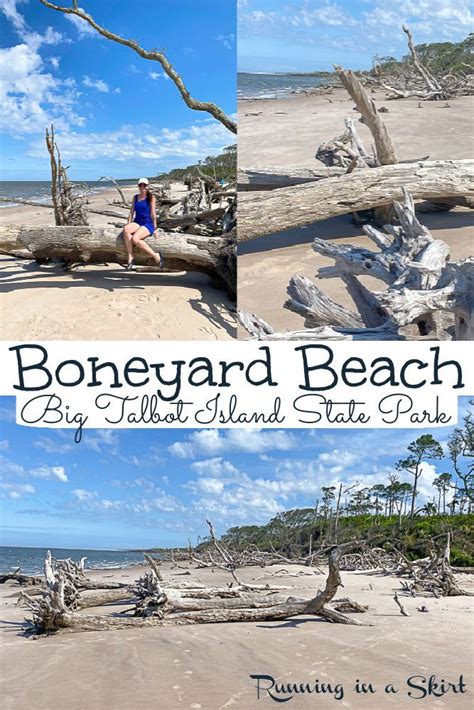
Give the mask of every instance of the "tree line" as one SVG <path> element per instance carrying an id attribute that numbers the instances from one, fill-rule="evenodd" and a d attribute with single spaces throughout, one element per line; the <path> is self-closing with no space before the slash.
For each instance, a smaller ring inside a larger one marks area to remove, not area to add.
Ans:
<path id="1" fill-rule="evenodd" d="M 473 412 L 469 411 L 458 428 L 454 429 L 446 444 L 449 465 L 432 480 L 432 497 L 421 505 L 416 504 L 425 475 L 423 463 L 444 459 L 446 454 L 440 442 L 430 434 L 423 434 L 409 444 L 405 455 L 397 461 L 385 481 L 367 487 L 356 482 L 322 486 L 313 506 L 282 511 L 264 525 L 249 525 L 230 527 L 221 538 L 230 548 L 239 549 L 255 546 L 261 550 L 276 550 L 289 556 L 306 552 L 313 546 L 330 544 L 360 537 L 380 546 L 395 539 L 409 555 L 417 556 L 425 554 L 428 540 L 449 530 L 455 531 L 455 545 L 453 549 L 453 560 L 459 564 L 474 565 L 474 551 L 472 547 L 472 514 L 474 510 L 474 426 Z M 402 473 L 408 473 L 412 480 L 401 481 Z M 199 543 L 205 547 L 209 542 L 205 537 Z"/>

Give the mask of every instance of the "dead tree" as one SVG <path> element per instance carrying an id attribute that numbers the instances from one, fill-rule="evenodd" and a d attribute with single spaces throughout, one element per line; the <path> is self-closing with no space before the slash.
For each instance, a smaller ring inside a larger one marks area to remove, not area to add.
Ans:
<path id="1" fill-rule="evenodd" d="M 347 71 L 339 66 L 335 66 L 335 70 L 338 75 L 341 82 L 355 103 L 363 118 L 370 130 L 374 139 L 377 160 L 379 165 L 391 165 L 398 163 L 395 147 L 386 127 L 377 110 L 374 102 L 367 93 L 359 80 L 351 70 Z M 355 133 L 354 138 L 357 146 L 357 139 Z"/>
<path id="2" fill-rule="evenodd" d="M 429 557 L 412 561 L 409 560 L 398 551 L 399 561 L 392 571 L 396 575 L 407 579 L 402 585 L 403 590 L 414 596 L 420 593 L 430 593 L 437 597 L 466 596 L 473 596 L 473 594 L 459 587 L 450 564 L 450 554 L 451 534 L 447 533 L 444 546 L 438 550 L 433 549 Z"/>
<path id="3" fill-rule="evenodd" d="M 213 623 L 285 619 L 292 616 L 318 615 L 332 622 L 356 625 L 366 625 L 347 616 L 330 605 L 341 583 L 339 558 L 346 545 L 331 550 L 328 561 L 329 569 L 325 587 L 310 600 L 286 596 L 276 589 L 268 588 L 251 591 L 247 586 L 216 588 L 202 587 L 198 585 L 174 587 L 159 580 L 153 568 L 143 577 L 139 579 L 134 588 L 136 603 L 132 610 L 136 616 L 129 617 L 124 613 L 90 615 L 78 612 L 68 604 L 72 594 L 65 594 L 65 580 L 62 570 L 54 567 L 48 557 L 45 563 L 46 586 L 44 594 L 39 598 L 25 597 L 25 602 L 31 613 L 31 617 L 28 622 L 32 631 L 38 633 L 69 629 L 85 631 L 203 623 Z"/>
<path id="4" fill-rule="evenodd" d="M 55 141 L 54 126 L 51 124 L 51 134 L 46 128 L 46 144 L 50 156 L 51 170 L 51 193 L 56 225 L 61 226 L 70 226 L 87 225 L 87 219 L 84 207 L 85 200 L 83 195 L 79 194 L 76 188 L 69 180 L 67 173 L 67 168 L 62 165 L 61 155 L 58 147 Z"/>
<path id="5" fill-rule="evenodd" d="M 158 62 L 168 77 L 173 81 L 186 105 L 194 110 L 207 112 L 226 127 L 230 131 L 237 134 L 237 124 L 215 103 L 201 101 L 193 97 L 185 85 L 181 77 L 169 61 L 163 52 L 156 50 L 145 50 L 135 40 L 125 39 L 101 26 L 79 6 L 77 0 L 72 0 L 72 6 L 68 7 L 59 6 L 47 0 L 39 0 L 43 5 L 53 10 L 78 17 L 87 23 L 101 35 L 107 39 L 128 47 L 145 59 Z"/>
<path id="6" fill-rule="evenodd" d="M 379 66 L 375 78 L 374 83 L 385 89 L 389 93 L 388 98 L 397 99 L 415 97 L 424 100 L 444 100 L 463 95 L 471 95 L 474 91 L 472 80 L 472 68 L 466 64 L 466 68 L 471 70 L 468 74 L 461 71 L 456 75 L 448 71 L 446 74 L 435 76 L 422 62 L 416 50 L 411 32 L 406 26 L 402 26 L 402 31 L 406 33 L 411 62 L 407 64 L 406 69 L 397 75 L 386 77 Z"/>
<path id="7" fill-rule="evenodd" d="M 474 336 L 474 305 L 472 301 L 474 283 L 474 258 L 456 263 L 449 260 L 449 247 L 443 240 L 434 240 L 427 229 L 419 223 L 415 215 L 413 199 L 404 189 L 404 203 L 393 203 L 400 226 L 386 226 L 384 232 L 366 224 L 363 229 L 380 251 L 373 251 L 348 245 L 340 245 L 321 239 L 314 239 L 313 250 L 335 260 L 334 266 L 324 267 L 318 270 L 319 278 L 342 278 L 358 310 L 354 312 L 332 300 L 305 276 L 293 276 L 287 290 L 289 298 L 284 307 L 304 316 L 306 329 L 287 333 L 275 333 L 270 325 L 254 314 L 239 313 L 240 322 L 254 338 L 266 340 L 322 339 L 410 339 L 428 336 L 437 339 L 472 340 Z M 359 276 L 373 276 L 389 286 L 385 291 L 371 291 L 360 282 Z"/>

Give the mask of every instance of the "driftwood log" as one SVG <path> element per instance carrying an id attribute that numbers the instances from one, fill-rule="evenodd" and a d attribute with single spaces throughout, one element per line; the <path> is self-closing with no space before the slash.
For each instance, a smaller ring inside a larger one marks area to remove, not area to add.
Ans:
<path id="1" fill-rule="evenodd" d="M 356 625 L 366 625 L 329 606 L 341 583 L 339 560 L 342 552 L 354 543 L 350 543 L 332 549 L 328 559 L 329 569 L 325 587 L 310 600 L 285 596 L 282 592 L 283 588 L 272 588 L 268 586 L 259 590 L 251 590 L 246 586 L 215 588 L 192 586 L 171 587 L 160 580 L 154 567 L 137 581 L 133 589 L 136 604 L 132 609 L 128 608 L 122 613 L 88 615 L 75 609 L 90 605 L 77 594 L 71 593 L 70 582 L 66 580 L 63 569 L 54 564 L 49 554 L 45 561 L 45 591 L 39 599 L 23 594 L 23 601 L 33 614 L 28 622 L 32 631 L 38 633 L 69 629 L 86 631 L 155 626 L 285 619 L 292 616 L 307 615 L 318 615 L 332 622 Z M 365 611 L 360 605 L 344 600 L 344 608 L 348 610 Z M 134 617 L 126 617 L 126 611 L 133 611 Z M 110 603 L 110 596 L 101 595 L 106 602 Z M 102 599 L 90 597 L 95 603 Z"/>
<path id="2" fill-rule="evenodd" d="M 364 226 L 365 233 L 375 244 L 380 251 L 373 251 L 348 244 L 335 244 L 322 239 L 314 239 L 313 246 L 314 251 L 334 259 L 335 265 L 319 269 L 318 278 L 342 278 L 358 310 L 353 311 L 333 301 L 306 277 L 296 275 L 291 279 L 287 290 L 289 297 L 285 307 L 304 316 L 307 329 L 288 333 L 275 333 L 270 325 L 254 314 L 239 313 L 240 322 L 254 338 L 267 340 L 322 339 L 412 339 L 426 336 L 439 340 L 474 340 L 474 258 L 457 263 L 449 261 L 449 247 L 444 241 L 433 239 L 427 228 L 420 224 L 415 215 L 413 200 L 404 189 L 404 203 L 393 203 L 400 226 L 387 225 L 384 232 L 370 226 Z M 373 276 L 389 286 L 385 291 L 371 291 L 360 281 L 359 276 Z"/>
<path id="3" fill-rule="evenodd" d="M 346 168 L 338 166 L 327 166 L 322 164 L 312 169 L 296 168 L 270 167 L 239 169 L 238 176 L 238 185 L 239 193 L 246 191 L 265 191 L 272 190 L 284 187 L 290 187 L 303 184 L 316 182 L 320 180 L 345 174 Z"/>
<path id="4" fill-rule="evenodd" d="M 383 166 L 358 170 L 351 173 L 310 183 L 263 192 L 241 194 L 238 214 L 239 222 L 238 241 L 242 242 L 287 229 L 303 226 L 339 215 L 386 205 L 403 198 L 403 187 L 416 199 L 433 199 L 455 197 L 474 197 L 474 159 L 447 161 L 428 161 Z"/>
<path id="5" fill-rule="evenodd" d="M 128 261 L 121 230 L 86 226 L 78 227 L 30 227 L 10 225 L 0 227 L 0 252 L 12 254 L 15 250 L 26 249 L 38 260 L 61 259 L 66 265 L 102 263 L 113 263 L 124 264 Z M 156 251 L 160 251 L 164 258 L 166 270 L 177 271 L 195 271 L 208 274 L 216 284 L 225 288 L 232 299 L 236 296 L 236 269 L 235 246 L 232 232 L 223 237 L 207 237 L 160 232 L 157 237 L 150 237 L 146 242 Z M 136 249 L 135 262 L 138 266 L 152 266 L 154 261 Z"/>

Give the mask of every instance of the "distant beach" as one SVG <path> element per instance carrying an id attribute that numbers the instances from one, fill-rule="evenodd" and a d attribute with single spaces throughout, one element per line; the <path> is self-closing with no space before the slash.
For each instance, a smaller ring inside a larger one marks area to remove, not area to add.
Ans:
<path id="1" fill-rule="evenodd" d="M 287 98 L 293 94 L 297 94 L 320 87 L 328 82 L 328 77 L 315 74 L 271 73 L 252 73 L 240 72 L 238 75 L 238 96 L 239 100 L 259 99 L 272 99 Z"/>
<path id="2" fill-rule="evenodd" d="M 24 208 L 27 206 L 14 202 L 14 198 L 45 203 L 46 204 L 51 202 L 51 180 L 45 181 L 0 181 L 0 198 L 12 198 L 12 202 L 0 202 L 0 209 L 11 207 Z M 76 185 L 86 188 L 91 194 L 96 194 L 108 188 L 109 189 L 114 187 L 113 182 L 106 180 L 98 181 L 71 181 Z M 120 187 L 125 187 L 134 185 L 135 181 L 131 179 L 125 179 L 123 180 L 116 180 Z"/>
<path id="3" fill-rule="evenodd" d="M 143 563 L 143 553 L 136 550 L 103 550 L 56 548 L 51 548 L 51 552 L 56 558 L 65 559 L 69 558 L 77 562 L 86 556 L 85 568 L 97 570 L 120 569 Z M 19 567 L 24 574 L 34 575 L 43 574 L 44 562 L 48 548 L 34 547 L 0 546 L 0 571 L 4 573 L 12 572 Z"/>

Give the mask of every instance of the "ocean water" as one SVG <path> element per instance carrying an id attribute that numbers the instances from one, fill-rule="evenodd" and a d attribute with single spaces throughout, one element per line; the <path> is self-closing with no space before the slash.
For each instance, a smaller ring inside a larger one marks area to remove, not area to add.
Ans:
<path id="1" fill-rule="evenodd" d="M 86 569 L 117 569 L 143 563 L 144 561 L 143 553 L 136 551 L 97 550 L 77 549 L 50 548 L 53 557 L 60 559 L 70 558 L 78 563 L 83 556 L 87 558 L 85 564 Z M 13 547 L 0 546 L 0 573 L 12 572 L 19 567 L 24 574 L 42 574 L 44 562 L 48 548 Z"/>
<path id="2" fill-rule="evenodd" d="M 51 202 L 51 181 L 0 181 L 0 196 L 3 198 L 19 198 L 47 203 Z M 91 193 L 96 193 L 106 188 L 113 187 L 113 182 L 105 181 L 76 181 L 76 184 L 85 185 L 90 189 Z M 132 185 L 136 183 L 132 180 L 117 180 L 117 183 L 121 186 Z M 0 209 L 7 207 L 16 206 L 20 207 L 21 205 L 2 201 L 0 204 Z"/>
<path id="3" fill-rule="evenodd" d="M 298 93 L 304 90 L 315 88 L 325 83 L 328 79 L 315 75 L 306 75 L 275 73 L 238 73 L 238 99 L 249 99 L 253 98 L 266 99 L 285 98 L 294 93 Z"/>

